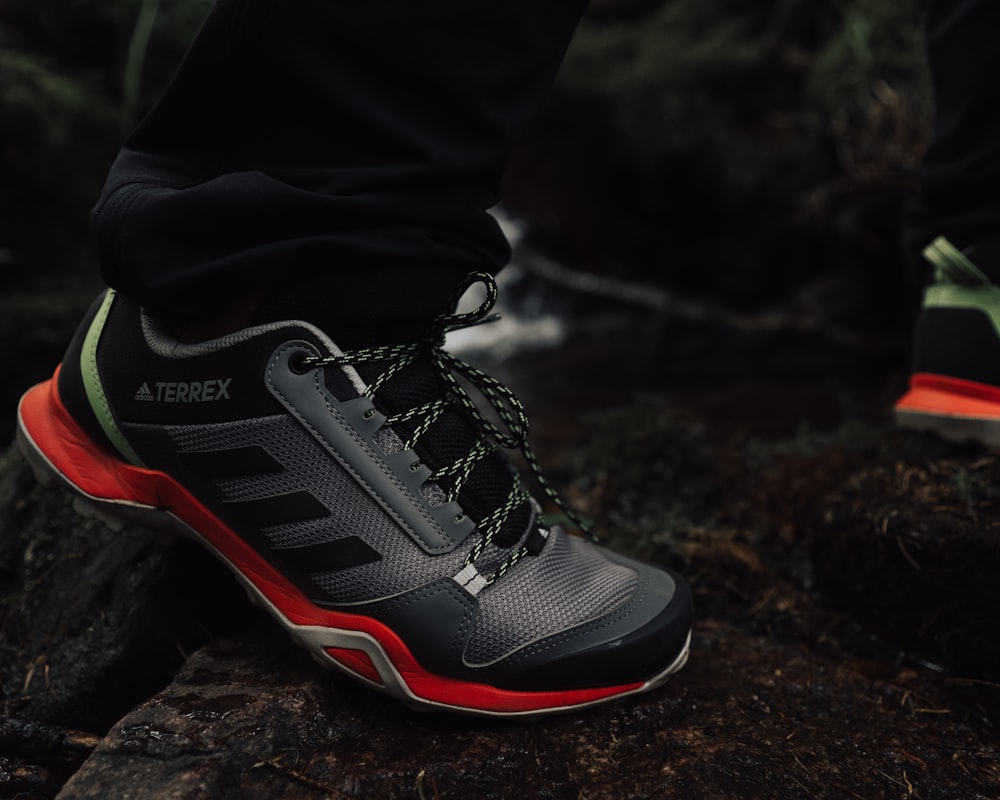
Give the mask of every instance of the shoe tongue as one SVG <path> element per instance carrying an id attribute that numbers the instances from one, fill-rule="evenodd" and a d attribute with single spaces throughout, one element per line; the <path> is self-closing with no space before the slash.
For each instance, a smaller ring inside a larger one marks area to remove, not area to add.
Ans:
<path id="1" fill-rule="evenodd" d="M 451 404 L 415 443 L 414 448 L 422 461 L 433 471 L 452 464 L 468 455 L 480 437 L 479 428 L 463 410 Z M 477 523 L 504 504 L 511 491 L 516 476 L 513 466 L 503 453 L 497 450 L 478 461 L 458 495 L 458 501 L 467 515 Z M 429 360 L 421 358 L 403 368 L 379 388 L 375 395 L 376 406 L 390 417 L 447 396 L 448 387 Z M 521 539 L 531 521 L 530 503 L 525 502 L 510 514 L 493 540 L 495 545 L 508 548 Z M 388 365 L 377 363 L 359 364 L 355 367 L 364 381 L 371 383 L 378 379 Z M 409 439 L 420 419 L 392 426 L 403 439 Z M 450 491 L 449 478 L 442 480 L 444 491 Z"/>

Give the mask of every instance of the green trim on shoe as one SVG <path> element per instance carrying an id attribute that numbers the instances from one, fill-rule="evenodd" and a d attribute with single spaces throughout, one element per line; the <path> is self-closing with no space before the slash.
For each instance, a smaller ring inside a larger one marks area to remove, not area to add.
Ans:
<path id="1" fill-rule="evenodd" d="M 81 352 L 80 365 L 85 392 L 98 420 L 108 438 L 123 457 L 131 464 L 137 466 L 145 466 L 139 457 L 123 436 L 116 423 L 100 378 L 97 362 L 97 346 L 115 296 L 115 291 L 109 289 L 85 337 Z"/>
<path id="2" fill-rule="evenodd" d="M 924 290 L 923 309 L 941 308 L 964 309 L 979 311 L 988 317 L 996 333 L 1000 338 L 1000 286 L 993 284 L 985 274 L 963 253 L 944 237 L 937 237 L 922 253 L 934 269 L 934 282 Z"/>
<path id="3" fill-rule="evenodd" d="M 976 287 L 951 284 L 942 284 L 929 286 L 925 291 L 923 305 L 924 309 L 939 308 L 967 309 L 979 311 L 988 317 L 999 338 L 1000 336 L 1000 286 L 993 285 Z"/>
<path id="4" fill-rule="evenodd" d="M 928 245 L 923 252 L 923 256 L 934 268 L 934 279 L 935 283 L 957 284 L 967 286 L 980 286 L 991 285 L 990 279 L 961 251 L 950 242 L 946 237 L 940 236 Z"/>

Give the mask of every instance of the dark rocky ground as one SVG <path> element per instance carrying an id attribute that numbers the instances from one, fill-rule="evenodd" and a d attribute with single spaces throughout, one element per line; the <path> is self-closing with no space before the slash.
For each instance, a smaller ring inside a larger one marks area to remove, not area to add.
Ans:
<path id="1" fill-rule="evenodd" d="M 678 326 L 645 311 L 626 314 L 559 347 L 512 357 L 499 370 L 525 394 L 543 461 L 575 505 L 599 522 L 609 546 L 682 569 L 694 585 L 698 610 L 690 663 L 666 688 L 617 706 L 522 725 L 416 713 L 316 666 L 247 601 L 228 574 L 195 546 L 131 528 L 119 533 L 75 515 L 66 496 L 40 489 L 11 450 L 0 469 L 0 703 L 0 797 L 367 798 L 911 798 L 963 800 L 1000 797 L 1000 647 L 995 636 L 1000 620 L 1000 459 L 993 453 L 891 428 L 888 411 L 904 375 L 879 357 L 857 356 L 873 369 L 838 372 L 848 353 L 834 338 L 744 327 L 737 338 L 744 368 L 713 377 L 709 354 L 732 319 Z M 809 353 L 815 373 L 790 380 L 773 365 L 804 363 Z M 685 362 L 697 380 L 678 381 Z"/>

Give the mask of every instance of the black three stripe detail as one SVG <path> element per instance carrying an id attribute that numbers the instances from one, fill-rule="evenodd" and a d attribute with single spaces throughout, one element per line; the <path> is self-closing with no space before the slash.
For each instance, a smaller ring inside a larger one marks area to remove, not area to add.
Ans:
<path id="1" fill-rule="evenodd" d="M 287 524 L 323 518 L 330 516 L 330 510 L 306 490 L 257 499 L 227 502 L 226 507 L 237 519 L 251 527 L 259 529 L 282 524 Z"/>
<path id="2" fill-rule="evenodd" d="M 180 452 L 178 455 L 184 466 L 196 474 L 206 476 L 217 480 L 248 477 L 284 471 L 282 465 L 269 454 L 262 446 L 247 446 L 238 448 L 224 450 Z"/>
<path id="3" fill-rule="evenodd" d="M 330 510 L 308 491 L 297 492 L 250 500 L 225 502 L 226 509 L 237 519 L 253 529 L 258 529 L 330 517 Z M 381 560 L 382 556 L 360 538 L 354 535 L 314 545 L 271 549 L 273 553 L 292 571 L 305 574 L 349 568 Z M 247 446 L 226 450 L 182 452 L 178 454 L 187 468 L 217 480 L 251 477 L 283 471 L 284 467 L 261 446 Z"/>
<path id="4" fill-rule="evenodd" d="M 358 537 L 353 535 L 336 540 L 313 545 L 276 549 L 272 552 L 292 570 L 302 573 L 322 572 L 362 565 L 381 560 L 381 555 Z"/>

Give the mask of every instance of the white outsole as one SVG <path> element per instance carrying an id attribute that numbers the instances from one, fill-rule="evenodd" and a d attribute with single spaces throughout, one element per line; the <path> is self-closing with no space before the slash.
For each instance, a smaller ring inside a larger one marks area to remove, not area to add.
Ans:
<path id="1" fill-rule="evenodd" d="M 1000 447 L 1000 419 L 956 414 L 949 414 L 898 408 L 894 412 L 897 425 L 908 429 L 933 433 L 947 440 L 959 443 L 976 442 L 992 447 Z"/>

